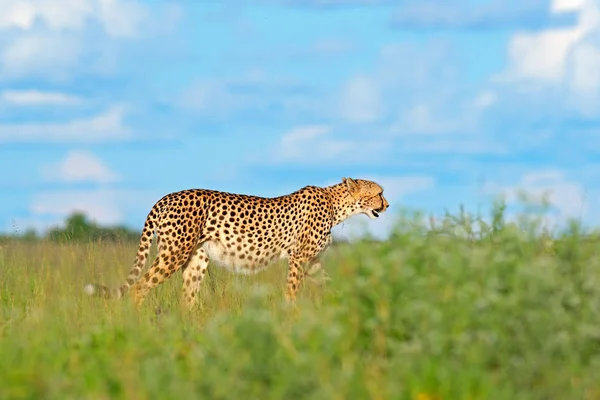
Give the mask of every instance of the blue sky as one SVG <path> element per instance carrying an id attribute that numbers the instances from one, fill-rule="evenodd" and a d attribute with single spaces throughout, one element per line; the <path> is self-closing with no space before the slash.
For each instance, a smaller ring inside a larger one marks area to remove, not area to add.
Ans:
<path id="1" fill-rule="evenodd" d="M 375 179 L 384 186 L 391 205 L 390 214 L 374 222 L 361 215 L 337 230 L 345 235 L 364 223 L 374 234 L 385 236 L 396 211 L 412 207 L 438 216 L 463 204 L 471 211 L 488 206 L 495 194 L 504 193 L 512 203 L 519 188 L 537 195 L 549 190 L 553 223 L 581 217 L 590 225 L 600 224 L 600 186 L 597 182 L 600 171 L 600 0 L 395 0 L 249 0 L 229 1 L 153 0 L 5 0 L 0 18 L 0 154 L 1 232 L 43 230 L 60 223 L 71 211 L 82 210 L 102 225 L 123 224 L 139 230 L 151 205 L 169 191 L 199 187 L 270 196 L 287 193 L 306 185 L 328 185 L 346 176 Z"/>

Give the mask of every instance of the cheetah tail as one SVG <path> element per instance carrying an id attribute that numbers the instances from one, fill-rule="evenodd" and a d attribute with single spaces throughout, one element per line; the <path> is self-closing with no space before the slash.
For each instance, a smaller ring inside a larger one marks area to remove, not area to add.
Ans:
<path id="1" fill-rule="evenodd" d="M 120 289 L 112 289 L 106 286 L 98 284 L 93 283 L 89 283 L 84 286 L 84 291 L 87 295 L 100 297 L 108 299 L 118 298 L 122 297 Z"/>
<path id="2" fill-rule="evenodd" d="M 109 299 L 120 299 L 127 293 L 130 288 L 138 279 L 146 263 L 150 249 L 152 239 L 156 226 L 156 222 L 157 210 L 153 209 L 148 215 L 145 222 L 141 235 L 139 243 L 139 248 L 133 265 L 129 272 L 127 278 L 119 288 L 111 288 L 101 285 L 93 283 L 89 283 L 84 286 L 84 291 L 87 295 L 101 297 Z"/>

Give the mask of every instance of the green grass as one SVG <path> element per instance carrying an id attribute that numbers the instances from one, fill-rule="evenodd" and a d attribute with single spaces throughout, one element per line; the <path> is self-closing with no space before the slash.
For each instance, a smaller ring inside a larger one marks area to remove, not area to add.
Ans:
<path id="1" fill-rule="evenodd" d="M 88 244 L 6 243 L 0 250 L 0 399 L 162 399 L 171 398 L 244 399 L 599 399 L 600 391 L 600 239 L 580 237 L 577 231 L 564 233 L 553 242 L 501 227 L 480 241 L 467 240 L 454 235 L 423 235 L 403 224 L 389 242 L 345 244 L 334 247 L 324 256 L 324 265 L 333 280 L 323 286 L 307 282 L 295 307 L 288 307 L 283 299 L 285 263 L 254 277 L 235 276 L 216 268 L 203 284 L 198 307 L 189 313 L 179 308 L 180 273 L 153 292 L 139 312 L 129 300 L 109 301 L 84 296 L 82 286 L 89 281 L 118 285 L 125 276 L 135 255 L 136 244 L 92 243 Z"/>

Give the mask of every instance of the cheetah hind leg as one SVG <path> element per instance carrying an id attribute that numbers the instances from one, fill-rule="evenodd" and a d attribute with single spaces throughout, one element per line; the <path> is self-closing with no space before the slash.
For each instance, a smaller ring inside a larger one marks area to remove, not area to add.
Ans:
<path id="1" fill-rule="evenodd" d="M 207 253 L 200 245 L 198 245 L 182 269 L 183 284 L 182 287 L 182 304 L 189 310 L 197 303 L 197 297 L 201 283 L 207 272 L 209 260 Z"/>
<path id="2" fill-rule="evenodd" d="M 152 265 L 145 275 L 134 284 L 132 288 L 132 296 L 135 304 L 140 308 L 143 303 L 145 298 L 149 291 L 166 281 L 169 277 L 183 266 L 188 259 L 189 254 L 187 249 L 180 249 L 174 248 L 169 252 L 165 248 L 157 255 Z"/>

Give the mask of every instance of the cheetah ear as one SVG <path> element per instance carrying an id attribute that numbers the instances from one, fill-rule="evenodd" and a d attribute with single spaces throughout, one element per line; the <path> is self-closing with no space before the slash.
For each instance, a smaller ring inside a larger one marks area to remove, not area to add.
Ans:
<path id="1" fill-rule="evenodd" d="M 351 178 L 342 178 L 342 182 L 346 184 L 347 188 L 348 189 L 350 193 L 356 193 L 359 189 L 359 185 L 356 181 Z"/>

